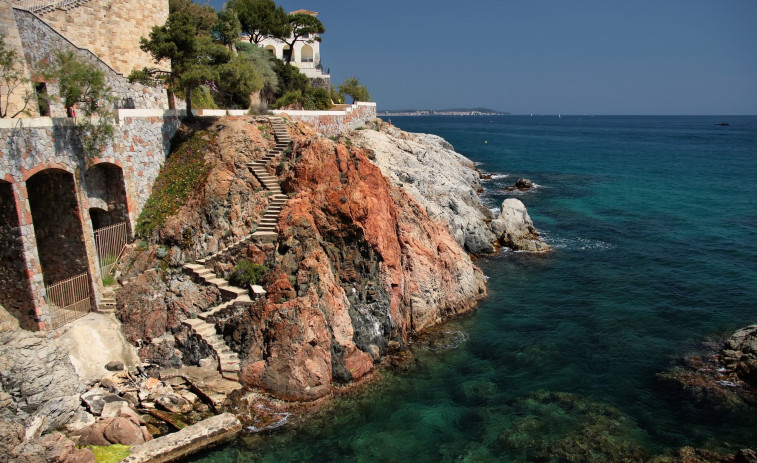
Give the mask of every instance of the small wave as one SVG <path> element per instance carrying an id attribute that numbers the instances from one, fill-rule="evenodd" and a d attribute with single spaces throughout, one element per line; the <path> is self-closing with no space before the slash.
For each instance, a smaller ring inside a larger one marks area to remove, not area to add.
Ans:
<path id="1" fill-rule="evenodd" d="M 255 433 L 277 429 L 283 426 L 287 423 L 288 419 L 292 414 L 283 412 L 272 414 L 276 417 L 279 417 L 279 419 L 275 421 L 264 426 L 259 427 L 254 425 L 247 426 L 248 431 Z"/>
<path id="2" fill-rule="evenodd" d="M 556 249 L 561 249 L 581 251 L 596 250 L 610 250 L 616 247 L 614 244 L 598 240 L 589 239 L 580 237 L 570 238 L 566 238 L 542 233 L 542 239 Z"/>
<path id="3" fill-rule="evenodd" d="M 511 175 L 507 174 L 500 174 L 496 173 L 482 172 L 482 175 L 486 178 L 481 178 L 482 181 L 491 181 L 504 179 L 509 177 Z"/>

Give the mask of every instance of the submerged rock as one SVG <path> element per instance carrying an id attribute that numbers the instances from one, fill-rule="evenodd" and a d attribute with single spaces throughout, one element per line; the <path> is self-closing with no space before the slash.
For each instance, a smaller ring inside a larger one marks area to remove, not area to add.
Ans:
<path id="1" fill-rule="evenodd" d="M 492 222 L 492 228 L 498 237 L 501 244 L 515 250 L 520 250 L 534 252 L 545 252 L 551 250 L 551 246 L 541 240 L 525 207 L 521 201 L 515 198 L 508 198 L 502 203 L 500 215 Z"/>

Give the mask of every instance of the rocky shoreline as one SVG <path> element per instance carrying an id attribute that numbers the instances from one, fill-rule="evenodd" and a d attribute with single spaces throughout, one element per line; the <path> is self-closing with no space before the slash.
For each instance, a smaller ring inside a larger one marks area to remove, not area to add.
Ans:
<path id="1" fill-rule="evenodd" d="M 184 127 L 183 140 L 200 131 L 213 141 L 203 153 L 209 174 L 183 207 L 144 240 L 130 247 L 119 265 L 115 318 L 120 322 L 118 336 L 110 337 L 106 353 L 84 347 L 72 327 L 70 336 L 25 331 L 0 307 L 0 433 L 4 437 L 0 461 L 95 461 L 92 452 L 78 446 L 134 445 L 129 461 L 165 461 L 231 438 L 244 429 L 255 431 L 283 426 L 293 413 L 304 413 L 350 388 L 373 382 L 382 367 L 401 363 L 414 336 L 456 316 L 469 313 L 486 294 L 485 277 L 471 257 L 494 254 L 502 247 L 541 254 L 552 250 L 540 237 L 521 200 L 507 198 L 496 216 L 480 201 L 481 172 L 439 136 L 407 133 L 380 120 L 330 141 L 305 124 L 285 124 L 292 148 L 266 160 L 266 174 L 250 172 L 249 166 L 261 161 L 280 133 L 249 116 L 223 118 L 201 127 Z M 756 326 L 754 331 L 739 332 L 723 352 L 724 368 L 753 382 Z M 258 286 L 264 292 L 228 296 L 236 290 L 218 282 L 243 258 L 266 270 Z M 274 240 L 247 239 L 263 224 L 271 199 L 271 185 L 279 185 L 285 199 L 276 219 Z M 187 264 L 208 255 L 206 279 L 187 271 Z M 218 344 L 229 351 L 235 367 L 222 372 Z M 201 318 L 213 332 L 202 334 L 186 321 Z M 113 315 L 95 314 L 114 322 Z"/>

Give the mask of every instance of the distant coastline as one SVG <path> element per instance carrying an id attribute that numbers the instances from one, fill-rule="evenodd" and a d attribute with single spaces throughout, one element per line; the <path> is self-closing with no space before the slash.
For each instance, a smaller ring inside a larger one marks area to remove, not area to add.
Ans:
<path id="1" fill-rule="evenodd" d="M 377 116 L 491 116 L 510 115 L 510 113 L 497 111 L 486 108 L 458 108 L 454 109 L 434 110 L 425 109 L 417 110 L 388 110 L 378 112 Z"/>

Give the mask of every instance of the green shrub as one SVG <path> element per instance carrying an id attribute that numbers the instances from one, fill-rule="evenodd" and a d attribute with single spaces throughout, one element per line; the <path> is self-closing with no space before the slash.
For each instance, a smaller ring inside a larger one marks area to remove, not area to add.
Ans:
<path id="1" fill-rule="evenodd" d="M 235 286 L 242 287 L 244 288 L 249 286 L 258 284 L 267 272 L 268 268 L 264 265 L 256 264 L 246 258 L 237 263 L 228 277 L 229 283 Z"/>
<path id="2" fill-rule="evenodd" d="M 302 92 L 299 90 L 294 90 L 286 93 L 280 98 L 274 102 L 271 106 L 272 108 L 276 109 L 288 106 L 297 103 L 302 103 Z"/>
<path id="3" fill-rule="evenodd" d="M 178 144 L 176 148 L 169 156 L 154 183 L 152 192 L 145 205 L 138 219 L 135 231 L 136 236 L 142 238 L 149 238 L 154 230 L 164 225 L 167 218 L 175 214 L 186 202 L 191 193 L 197 189 L 203 182 L 210 168 L 206 163 L 204 157 L 204 152 L 207 147 L 215 142 L 217 134 L 205 131 L 197 131 L 186 140 Z"/>
<path id="4" fill-rule="evenodd" d="M 306 110 L 328 110 L 332 108 L 331 98 L 328 92 L 321 88 L 310 88 L 305 94 L 303 100 L 303 105 Z"/>

